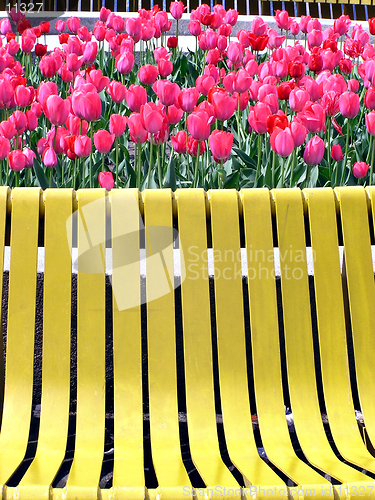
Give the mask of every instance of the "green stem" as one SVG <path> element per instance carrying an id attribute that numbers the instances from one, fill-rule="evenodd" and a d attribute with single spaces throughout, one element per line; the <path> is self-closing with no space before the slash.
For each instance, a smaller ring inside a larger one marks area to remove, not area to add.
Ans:
<path id="1" fill-rule="evenodd" d="M 52 168 L 50 168 L 49 183 L 49 188 L 53 187 L 52 186 Z M 18 182 L 18 177 L 16 177 L 17 181 L 15 182 Z"/>
<path id="2" fill-rule="evenodd" d="M 137 160 L 138 164 L 137 169 L 137 188 L 140 189 L 141 185 L 141 144 L 139 141 L 137 145 L 138 151 L 138 155 Z"/>
<path id="3" fill-rule="evenodd" d="M 195 169 L 194 176 L 193 187 L 198 187 L 198 170 L 199 162 L 200 150 L 201 142 L 199 141 L 198 140 L 197 158 L 196 156 Z"/>
<path id="4" fill-rule="evenodd" d="M 77 158 L 75 158 L 73 164 L 73 189 L 76 189 L 76 182 L 77 166 Z"/>
<path id="5" fill-rule="evenodd" d="M 102 172 L 104 172 L 105 168 L 105 155 L 103 152 L 102 157 Z"/>
<path id="6" fill-rule="evenodd" d="M 342 168 L 342 172 L 340 182 L 341 187 L 343 185 L 344 177 L 344 173 L 346 168 L 348 153 L 349 144 L 350 128 L 350 121 L 348 118 L 347 125 L 347 131 L 346 142 L 345 153 L 344 162 Z"/>
<path id="7" fill-rule="evenodd" d="M 151 173 L 153 168 L 153 136 L 154 135 L 150 134 L 150 153 L 149 164 L 148 177 L 147 188 L 149 188 L 150 184 Z"/>
<path id="8" fill-rule="evenodd" d="M 91 148 L 90 153 L 89 172 L 89 183 L 91 189 L 93 187 L 92 168 L 92 156 L 93 140 L 93 127 L 91 122 L 90 126 L 90 130 Z M 82 122 L 81 123 L 82 125 Z"/>
<path id="9" fill-rule="evenodd" d="M 157 155 L 158 173 L 159 187 L 161 190 L 162 186 L 162 169 L 160 151 L 160 146 L 161 145 L 157 146 Z"/>
<path id="10" fill-rule="evenodd" d="M 116 187 L 118 187 L 118 162 L 119 158 L 118 157 L 119 153 L 118 142 L 118 138 L 117 136 L 115 140 L 116 158 Z"/>
<path id="11" fill-rule="evenodd" d="M 286 160 L 287 159 L 283 158 L 282 163 L 282 172 L 281 183 L 281 187 L 284 187 L 285 176 L 285 172 L 286 164 L 285 166 Z"/>
<path id="12" fill-rule="evenodd" d="M 328 116 L 327 118 L 326 124 L 327 134 L 327 159 L 329 174 L 329 175 L 330 180 L 332 176 L 331 159 L 331 126 L 330 121 Z"/>
<path id="13" fill-rule="evenodd" d="M 255 180 L 254 187 L 257 187 L 257 183 L 260 176 L 261 162 L 262 142 L 263 138 L 263 134 L 258 134 L 258 150 L 257 167 Z"/>
<path id="14" fill-rule="evenodd" d="M 292 158 L 292 163 L 290 177 L 289 187 L 291 188 L 293 185 L 293 176 L 296 159 L 296 148 L 293 149 Z"/>
<path id="15" fill-rule="evenodd" d="M 373 171 L 374 163 L 375 145 L 375 141 L 373 140 L 372 149 L 371 159 L 370 170 L 369 181 L 369 185 L 372 185 Z M 372 140 L 373 138 L 373 136 L 372 135 Z"/>
<path id="16" fill-rule="evenodd" d="M 272 154 L 272 162 L 271 179 L 271 187 L 274 188 L 275 186 L 275 169 L 276 157 L 276 153 L 273 149 Z"/>

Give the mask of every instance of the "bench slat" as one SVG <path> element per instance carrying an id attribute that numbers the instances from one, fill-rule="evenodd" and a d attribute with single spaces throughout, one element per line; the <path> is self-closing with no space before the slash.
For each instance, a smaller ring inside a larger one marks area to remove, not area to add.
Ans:
<path id="1" fill-rule="evenodd" d="M 306 457 L 314 466 L 341 481 L 358 481 L 365 480 L 366 476 L 347 465 L 343 464 L 336 456 L 329 444 L 323 427 L 317 394 L 315 373 L 309 289 L 306 258 L 306 247 L 302 195 L 300 190 L 296 189 L 273 190 L 276 207 L 276 216 L 280 257 L 283 261 L 281 268 L 281 281 L 288 378 L 290 396 L 296 431 L 302 449 Z"/>
<path id="2" fill-rule="evenodd" d="M 34 351 L 37 259 L 40 188 L 30 188 L 26 189 L 14 189 L 12 193 L 11 248 L 11 261 L 9 277 L 8 315 L 4 406 L 0 439 L 0 484 L 4 484 L 22 461 L 24 457 L 28 441 L 32 406 Z M 6 199 L 3 191 L 0 200 L 0 221 L 4 220 L 6 212 Z M 4 232 L 0 238 L 4 242 Z M 5 228 L 2 221 L 1 229 Z"/>
<path id="3" fill-rule="evenodd" d="M 78 210 L 78 286 L 77 323 L 77 408 L 75 453 L 67 484 L 67 498 L 95 498 L 99 482 L 104 450 L 105 416 L 105 262 L 105 239 L 106 207 L 105 190 L 87 190 L 77 192 Z"/>
<path id="4" fill-rule="evenodd" d="M 307 200 L 312 248 L 314 259 L 314 281 L 321 362 L 324 395 L 329 424 L 335 443 L 341 455 L 348 461 L 368 470 L 375 471 L 375 460 L 366 449 L 360 434 L 355 415 L 350 381 L 342 282 L 338 245 L 336 209 L 333 190 L 324 189 L 304 190 Z"/>
<path id="5" fill-rule="evenodd" d="M 375 367 L 372 355 L 375 349 L 375 328 L 373 317 L 375 298 L 374 278 L 371 253 L 368 211 L 366 194 L 362 187 L 348 189 L 340 188 L 335 189 L 339 198 L 345 257 L 345 267 L 349 301 L 349 307 L 352 332 L 358 390 L 362 412 L 364 416 L 366 429 L 373 444 L 375 440 Z M 371 192 L 373 206 L 373 189 Z"/>
<path id="6" fill-rule="evenodd" d="M 252 351 L 255 393 L 258 418 L 262 440 L 268 459 L 296 483 L 305 487 L 316 484 L 329 484 L 323 477 L 299 459 L 296 455 L 291 442 L 286 419 L 282 389 L 280 349 L 274 262 L 270 194 L 268 189 L 250 189 L 241 191 L 247 254 L 249 299 Z"/>
<path id="7" fill-rule="evenodd" d="M 145 192 L 144 204 L 146 255 L 147 340 L 148 344 L 149 404 L 152 457 L 157 479 L 161 487 L 175 487 L 191 485 L 182 459 L 179 434 L 177 392 L 176 349 L 174 307 L 174 286 L 172 215 L 172 199 L 170 190 L 153 190 Z"/>
<path id="8" fill-rule="evenodd" d="M 185 373 L 185 378 L 189 443 L 193 461 L 207 486 L 231 486 L 238 484 L 223 462 L 219 451 L 216 421 L 214 394 L 211 325 L 208 268 L 205 193 L 200 189 L 193 190 L 179 190 L 176 195 L 178 210 L 178 223 L 179 235 L 183 256 L 183 264 L 186 274 L 182 276 L 182 282 L 181 286 Z"/>
<path id="9" fill-rule="evenodd" d="M 71 253 L 71 241 L 66 234 L 72 232 L 72 190 L 61 190 L 51 189 L 44 192 L 45 216 L 45 230 L 44 234 L 45 242 L 43 325 L 43 358 L 41 412 L 37 451 L 34 459 L 18 487 L 20 498 L 29 498 L 30 488 L 39 486 L 38 493 L 41 499 L 42 492 L 48 500 L 49 487 L 52 483 L 64 458 L 65 454 L 68 433 L 70 394 L 70 353 L 71 331 L 71 272 L 72 268 Z"/>

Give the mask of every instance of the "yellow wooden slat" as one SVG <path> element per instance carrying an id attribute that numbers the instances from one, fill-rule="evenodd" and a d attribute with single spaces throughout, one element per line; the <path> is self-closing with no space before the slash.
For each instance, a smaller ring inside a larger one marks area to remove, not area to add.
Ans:
<path id="1" fill-rule="evenodd" d="M 157 478 L 161 487 L 172 487 L 189 486 L 190 482 L 182 460 L 179 435 L 177 392 L 176 355 L 174 301 L 173 241 L 172 224 L 172 199 L 170 190 L 149 190 L 144 193 L 145 236 L 146 244 L 146 284 L 149 394 L 150 428 L 152 457 Z"/>
<path id="2" fill-rule="evenodd" d="M 219 375 L 221 402 L 226 443 L 231 460 L 244 476 L 246 486 L 255 485 L 274 485 L 284 491 L 279 496 L 286 497 L 285 483 L 260 459 L 255 443 L 252 424 L 249 400 L 243 303 L 239 224 L 238 199 L 237 191 L 231 190 L 225 191 L 209 191 L 214 267 L 215 301 Z"/>
<path id="3" fill-rule="evenodd" d="M 114 468 L 113 483 L 115 491 L 115 498 L 119 497 L 121 488 L 138 487 L 143 499 L 145 485 L 143 455 L 143 419 L 141 322 L 140 255 L 140 217 L 138 197 L 138 190 L 112 190 L 110 195 L 111 209 L 112 244 L 112 259 L 113 273 L 112 278 L 113 300 L 113 347 L 114 381 Z"/>
<path id="4" fill-rule="evenodd" d="M 302 195 L 299 189 L 272 190 L 276 208 L 276 216 L 281 265 L 281 281 L 284 325 L 289 391 L 295 426 L 300 445 L 307 459 L 315 466 L 340 481 L 360 481 L 365 480 L 366 476 L 349 466 L 344 464 L 336 457 L 329 444 L 323 427 L 318 400 L 315 373 L 308 277 L 306 259 L 306 247 Z"/>
<path id="5" fill-rule="evenodd" d="M 0 264 L 3 268 L 4 258 L 5 237 L 6 227 L 7 200 L 10 193 L 10 189 L 5 186 L 1 186 L 0 189 Z M 0 408 L 1 416 L 3 411 L 4 391 L 4 358 L 0 356 L 0 372 L 2 375 L 0 378 Z M 0 290 L 3 290 L 3 273 L 0 273 Z M 1 350 L 3 350 L 3 345 L 2 326 L 0 330 L 1 331 L 0 346 Z M 2 312 L 0 312 L 1 326 L 2 324 Z M 1 422 L 1 417 L 0 418 L 0 424 Z"/>
<path id="6" fill-rule="evenodd" d="M 351 390 L 347 351 L 346 328 L 344 310 L 342 282 L 338 245 L 336 210 L 334 194 L 331 189 L 305 190 L 308 207 L 311 241 L 313 256 L 315 293 L 322 373 L 324 396 L 329 423 L 333 438 L 340 453 L 346 460 L 355 464 L 363 469 L 375 471 L 375 460 L 366 449 L 361 437 L 355 415 Z"/>
<path id="7" fill-rule="evenodd" d="M 4 484 L 23 459 L 28 441 L 32 403 L 34 351 L 37 257 L 40 190 L 36 187 L 26 189 L 14 189 L 12 193 L 11 260 L 9 278 L 8 313 L 4 407 L 0 437 L 0 484 Z M 0 207 L 2 222 L 5 215 L 6 200 L 3 190 Z"/>
<path id="8" fill-rule="evenodd" d="M 43 342 L 43 359 L 41 413 L 37 452 L 30 467 L 22 479 L 18 488 L 19 499 L 30 497 L 31 485 L 41 498 L 42 493 L 48 499 L 49 488 L 64 458 L 68 433 L 70 388 L 70 338 L 71 316 L 71 249 L 69 245 L 71 238 L 67 233 L 72 231 L 71 217 L 72 211 L 72 190 L 58 190 L 54 189 L 44 192 L 45 214 L 45 243 L 44 293 Z"/>
<path id="9" fill-rule="evenodd" d="M 90 190 L 77 191 L 78 211 L 78 279 L 77 330 L 77 411 L 75 453 L 67 484 L 67 498 L 96 498 L 103 458 L 104 448 L 105 415 L 105 250 L 106 201 L 104 189 Z"/>
<path id="10" fill-rule="evenodd" d="M 178 210 L 178 218 L 179 236 L 182 259 L 182 282 L 181 286 L 184 353 L 188 428 L 189 432 L 189 442 L 192 459 L 207 486 L 232 486 L 237 484 L 234 478 L 222 461 L 218 444 L 214 396 L 211 327 L 207 251 L 207 241 L 205 195 L 203 190 L 199 189 L 193 190 L 177 190 L 176 195 Z"/>
<path id="11" fill-rule="evenodd" d="M 360 187 L 337 188 L 336 192 L 339 200 L 344 246 L 346 275 L 348 291 L 350 316 L 352 331 L 358 389 L 361 407 L 365 420 L 366 429 L 372 443 L 375 443 L 375 403 L 373 395 L 375 390 L 375 367 L 372 356 L 375 348 L 375 330 L 374 315 L 375 291 L 370 238 L 367 201 L 364 189 Z M 370 188 L 372 210 L 374 210 L 374 188 Z"/>
<path id="12" fill-rule="evenodd" d="M 269 189 L 250 189 L 241 191 L 247 254 L 249 301 L 253 365 L 255 393 L 260 431 L 263 445 L 269 460 L 300 486 L 305 487 L 316 484 L 329 484 L 323 477 L 299 459 L 293 449 L 286 421 L 282 389 L 279 332 L 277 307 L 270 197 Z"/>

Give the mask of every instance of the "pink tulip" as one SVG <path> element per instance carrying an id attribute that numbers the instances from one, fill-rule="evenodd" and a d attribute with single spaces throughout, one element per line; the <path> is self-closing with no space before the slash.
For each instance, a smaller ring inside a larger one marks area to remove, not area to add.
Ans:
<path id="1" fill-rule="evenodd" d="M 115 138 L 115 134 L 111 134 L 107 131 L 102 129 L 94 133 L 94 144 L 97 150 L 101 153 L 108 153 L 111 149 Z"/>
<path id="2" fill-rule="evenodd" d="M 160 109 L 154 102 L 149 102 L 141 107 L 140 115 L 141 114 L 143 128 L 151 134 L 158 132 L 162 128 L 163 122 L 163 116 Z"/>
<path id="3" fill-rule="evenodd" d="M 196 20 L 192 20 L 189 22 L 188 29 L 190 33 L 190 34 L 196 37 L 198 37 L 201 33 L 201 25 L 200 21 Z"/>
<path id="4" fill-rule="evenodd" d="M 226 13 L 225 17 L 224 18 L 224 23 L 226 23 L 234 27 L 237 22 L 239 14 L 237 10 L 233 9 L 229 9 Z"/>
<path id="5" fill-rule="evenodd" d="M 185 130 L 181 131 L 179 131 L 175 136 L 171 136 L 170 138 L 171 140 L 172 146 L 175 152 L 179 154 L 185 154 L 187 150 L 187 134 Z"/>
<path id="6" fill-rule="evenodd" d="M 359 111 L 360 103 L 358 94 L 348 91 L 343 93 L 340 97 L 339 104 L 339 108 L 341 113 L 345 118 L 352 119 L 357 115 Z"/>
<path id="7" fill-rule="evenodd" d="M 133 112 L 128 118 L 127 121 L 129 129 L 131 141 L 139 143 L 143 143 L 147 140 L 148 136 L 148 132 L 144 127 L 142 123 L 141 113 L 137 113 Z"/>
<path id="8" fill-rule="evenodd" d="M 18 106 L 23 107 L 29 106 L 33 100 L 35 96 L 35 91 L 34 87 L 26 87 L 22 85 L 18 85 L 15 90 L 15 99 Z"/>
<path id="9" fill-rule="evenodd" d="M 304 142 L 307 136 L 307 130 L 305 126 L 297 120 L 293 120 L 290 124 L 290 128 L 291 132 L 294 142 L 294 146 L 297 147 L 301 146 Z"/>
<path id="10" fill-rule="evenodd" d="M 131 36 L 135 38 L 139 36 L 141 31 L 141 26 L 142 28 L 141 22 L 139 18 L 128 18 L 126 24 L 126 32 Z"/>
<path id="11" fill-rule="evenodd" d="M 283 157 L 289 156 L 292 152 L 295 146 L 293 137 L 291 131 L 289 127 L 282 129 L 276 127 L 272 134 L 270 138 L 270 143 L 273 150 L 279 155 Z"/>
<path id="12" fill-rule="evenodd" d="M 158 76 L 158 69 L 154 66 L 150 64 L 148 64 L 140 67 L 138 74 L 140 81 L 145 85 L 152 85 L 156 80 Z"/>
<path id="13" fill-rule="evenodd" d="M 10 82 L 4 79 L 0 81 L 0 103 L 5 104 L 9 103 L 13 98 L 14 96 L 14 91 L 13 87 Z"/>
<path id="14" fill-rule="evenodd" d="M 209 116 L 205 111 L 196 111 L 188 115 L 186 122 L 188 130 L 195 140 L 200 141 L 205 141 L 209 137 L 211 130 L 211 124 L 214 118 Z"/>
<path id="15" fill-rule="evenodd" d="M 307 165 L 318 165 L 323 158 L 325 150 L 324 142 L 319 136 L 315 135 L 310 139 L 306 145 L 304 152 L 304 160 Z"/>
<path id="16" fill-rule="evenodd" d="M 98 46 L 97 42 L 93 41 L 95 42 L 88 42 L 85 46 L 83 53 L 83 60 L 85 64 L 89 65 L 93 64 L 96 58 L 98 50 Z"/>
<path id="17" fill-rule="evenodd" d="M 42 160 L 45 166 L 49 168 L 55 168 L 58 162 L 57 156 L 55 150 L 51 147 L 47 147 L 44 151 L 42 155 Z"/>
<path id="18" fill-rule="evenodd" d="M 114 80 L 109 83 L 106 90 L 107 92 L 111 97 L 112 99 L 115 103 L 120 103 L 125 99 L 127 91 L 125 85 L 124 85 L 120 82 Z"/>
<path id="19" fill-rule="evenodd" d="M 157 80 L 154 84 L 152 88 L 159 98 L 163 105 L 168 106 L 175 104 L 178 98 L 180 91 L 179 84 L 173 83 L 169 80 Z"/>
<path id="20" fill-rule="evenodd" d="M 371 112 L 365 115 L 366 127 L 369 134 L 374 135 L 375 135 L 375 111 L 371 111 Z"/>
<path id="21" fill-rule="evenodd" d="M 79 28 L 80 28 L 80 20 L 78 17 L 74 17 L 74 16 L 68 19 L 66 24 L 67 24 L 68 29 L 73 33 L 75 34 L 77 33 Z"/>
<path id="22" fill-rule="evenodd" d="M 258 133 L 263 134 L 267 132 L 267 118 L 272 114 L 271 110 L 267 104 L 263 103 L 257 103 L 254 107 L 250 107 L 250 111 L 248 116 L 248 120 L 250 127 Z"/>
<path id="23" fill-rule="evenodd" d="M 29 168 L 33 167 L 33 161 L 36 157 L 36 156 L 35 152 L 30 149 L 26 147 L 24 147 L 22 152 L 26 157 L 27 161 L 26 162 L 25 168 Z M 1 152 L 0 154 L 0 160 L 1 158 Z"/>
<path id="24" fill-rule="evenodd" d="M 74 151 L 76 155 L 78 158 L 85 157 L 89 156 L 91 152 L 92 148 L 92 145 L 91 140 L 88 136 L 84 135 L 79 135 L 75 137 L 74 146 Z"/>
<path id="25" fill-rule="evenodd" d="M 68 100 L 64 100 L 59 96 L 52 95 L 46 100 L 45 107 L 45 111 L 46 115 L 50 122 L 54 125 L 59 126 L 63 125 L 66 121 L 70 112 L 70 104 Z"/>
<path id="26" fill-rule="evenodd" d="M 261 36 L 266 34 L 268 26 L 267 25 L 261 17 L 255 17 L 252 22 L 251 29 L 252 32 L 257 36 Z"/>
<path id="27" fill-rule="evenodd" d="M 175 1 L 171 2 L 170 7 L 170 12 L 173 18 L 177 20 L 181 19 L 184 11 L 185 9 L 183 2 L 180 0 L 179 1 Z"/>
<path id="28" fill-rule="evenodd" d="M 238 102 L 226 92 L 213 92 L 211 96 L 211 101 L 213 106 L 216 119 L 223 121 L 227 120 L 232 117 L 237 107 Z"/>
<path id="29" fill-rule="evenodd" d="M 16 129 L 18 134 L 21 134 L 26 130 L 27 126 L 27 121 L 26 114 L 19 110 L 17 110 L 13 112 L 13 114 L 9 117 L 9 121 L 12 122 Z"/>
<path id="30" fill-rule="evenodd" d="M 18 172 L 22 170 L 26 167 L 27 162 L 27 158 L 21 150 L 17 149 L 12 151 L 11 151 L 8 156 L 9 166 L 10 169 L 14 171 Z"/>
<path id="31" fill-rule="evenodd" d="M 118 114 L 113 114 L 110 116 L 109 127 L 110 133 L 116 135 L 114 136 L 119 137 L 124 134 L 126 127 L 127 123 L 127 119 L 126 116 L 122 116 Z"/>
<path id="32" fill-rule="evenodd" d="M 81 87 L 73 92 L 72 99 L 72 106 L 74 114 L 80 118 L 85 120 L 89 122 L 98 120 L 100 118 L 102 110 L 102 105 L 100 97 L 97 92 L 85 92 Z"/>
<path id="33" fill-rule="evenodd" d="M 99 185 L 103 188 L 104 188 L 108 191 L 109 191 L 114 188 L 115 183 L 114 180 L 112 172 L 106 171 L 108 172 L 100 172 L 98 176 Z"/>
<path id="34" fill-rule="evenodd" d="M 131 73 L 132 70 L 134 65 L 134 55 L 132 52 L 126 51 L 123 53 L 116 57 L 115 62 L 116 69 L 122 74 L 127 74 Z"/>
<path id="35" fill-rule="evenodd" d="M 297 112 L 302 110 L 309 99 L 309 97 L 310 97 L 308 92 L 300 88 L 295 88 L 290 92 L 289 97 L 289 101 L 290 109 L 293 111 Z"/>
<path id="36" fill-rule="evenodd" d="M 60 19 L 59 18 L 56 22 L 55 26 L 56 30 L 60 32 L 60 33 L 64 32 L 66 26 L 64 21 Z"/>
<path id="37" fill-rule="evenodd" d="M 289 30 L 290 28 L 291 20 L 287 11 L 283 10 L 284 11 L 276 10 L 275 17 L 274 15 L 278 28 L 284 30 Z"/>
<path id="38" fill-rule="evenodd" d="M 15 125 L 9 120 L 3 120 L 5 121 L 0 122 L 0 133 L 1 135 L 9 140 L 16 136 L 17 132 Z"/>
<path id="39" fill-rule="evenodd" d="M 227 50 L 227 58 L 234 64 L 238 64 L 242 62 L 243 56 L 243 47 L 241 43 L 237 42 L 230 42 L 230 43 Z"/>
<path id="40" fill-rule="evenodd" d="M 190 88 L 186 88 L 182 89 L 178 97 L 178 102 L 180 106 L 185 112 L 189 113 L 193 111 L 195 106 L 196 106 L 199 96 L 199 91 L 195 88 L 197 87 L 192 87 Z"/>
<path id="41" fill-rule="evenodd" d="M 341 146 L 338 144 L 333 144 L 331 150 L 331 156 L 333 160 L 338 161 L 342 161 L 343 159 L 343 154 Z"/>
<path id="42" fill-rule="evenodd" d="M 37 90 L 37 98 L 40 104 L 44 107 L 46 101 L 50 95 L 56 95 L 56 97 L 59 93 L 57 85 L 55 82 L 41 82 Z"/>
<path id="43" fill-rule="evenodd" d="M 367 164 L 363 161 L 358 162 L 354 163 L 353 168 L 353 175 L 357 178 L 361 178 L 365 177 L 367 173 L 369 168 L 369 164 Z"/>
<path id="44" fill-rule="evenodd" d="M 139 112 L 142 105 L 144 105 L 147 101 L 147 93 L 144 87 L 136 85 L 131 85 L 126 93 L 126 101 L 129 107 L 132 112 Z"/>
<path id="45" fill-rule="evenodd" d="M 164 78 L 168 77 L 172 73 L 173 69 L 173 63 L 167 59 L 161 58 L 158 62 L 158 71 L 161 77 Z"/>
<path id="46" fill-rule="evenodd" d="M 208 141 L 210 149 L 212 152 L 215 161 L 218 163 L 222 162 L 225 163 L 228 159 L 230 155 L 233 143 L 233 134 L 225 131 L 214 130 L 209 137 Z"/>
<path id="47" fill-rule="evenodd" d="M 4 160 L 8 155 L 10 152 L 10 141 L 6 137 L 0 136 L 0 160 Z"/>
<path id="48" fill-rule="evenodd" d="M 317 133 L 321 131 L 325 128 L 325 112 L 323 108 L 319 103 L 315 103 L 308 101 L 302 111 L 298 115 L 299 120 L 304 124 L 308 131 L 313 133 Z"/>

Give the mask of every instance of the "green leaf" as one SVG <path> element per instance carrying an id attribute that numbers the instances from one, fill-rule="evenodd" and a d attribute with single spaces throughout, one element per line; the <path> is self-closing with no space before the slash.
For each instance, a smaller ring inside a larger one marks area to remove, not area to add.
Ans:
<path id="1" fill-rule="evenodd" d="M 34 158 L 33 165 L 38 182 L 40 186 L 43 190 L 48 188 L 49 186 L 49 180 L 46 175 L 43 168 L 42 167 L 40 161 Z M 52 187 L 56 187 L 56 185 L 52 179 Z"/>
<path id="2" fill-rule="evenodd" d="M 233 148 L 233 149 L 244 162 L 246 165 L 248 167 L 252 169 L 257 169 L 257 165 L 255 161 L 248 155 L 245 152 L 238 148 Z"/>
<path id="3" fill-rule="evenodd" d="M 168 164 L 166 172 L 164 178 L 164 187 L 166 188 L 170 188 L 174 191 L 176 190 L 177 186 L 176 181 L 175 166 L 175 162 L 173 157 L 172 155 Z"/>
<path id="4" fill-rule="evenodd" d="M 233 188 L 239 189 L 237 188 L 239 187 L 238 184 L 240 175 L 240 171 L 236 171 L 227 176 L 227 177 L 224 184 L 224 187 L 228 189 Z"/>

